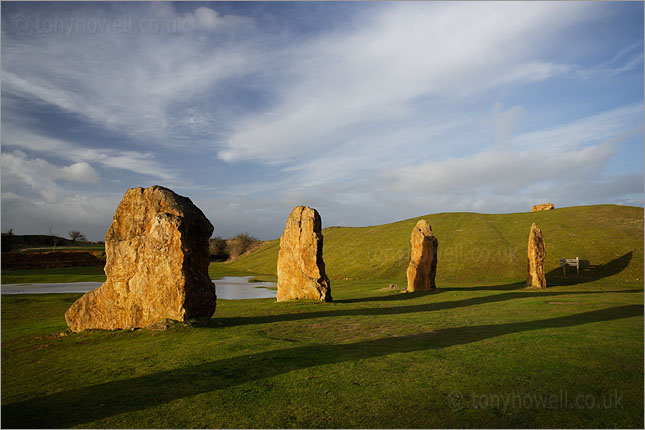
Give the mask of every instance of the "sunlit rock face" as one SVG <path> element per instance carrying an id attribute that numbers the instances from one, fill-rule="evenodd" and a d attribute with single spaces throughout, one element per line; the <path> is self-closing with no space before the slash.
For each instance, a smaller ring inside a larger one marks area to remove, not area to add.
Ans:
<path id="1" fill-rule="evenodd" d="M 127 190 L 114 215 L 113 221 L 105 237 L 106 255 L 105 273 L 108 279 L 102 286 L 86 294 L 73 303 L 64 316 L 71 330 L 77 332 L 89 329 L 124 329 L 144 327 L 168 319 L 182 321 L 195 320 L 207 321 L 215 311 L 216 299 L 215 287 L 208 274 L 209 259 L 208 240 L 214 229 L 203 213 L 190 200 L 160 186 L 147 188 L 135 188 Z"/>
<path id="2" fill-rule="evenodd" d="M 325 265 L 323 259 L 323 241 L 321 217 L 315 209 L 303 206 L 298 206 L 292 210 L 287 220 L 284 232 L 280 239 L 280 248 L 277 266 L 277 301 L 284 301 L 300 299 L 310 299 L 322 301 L 332 301 L 330 283 L 325 271 Z"/>
<path id="3" fill-rule="evenodd" d="M 528 256 L 527 269 L 528 273 L 527 280 L 527 287 L 543 288 L 547 287 L 544 269 L 544 263 L 546 256 L 546 247 L 541 229 L 534 223 L 533 223 L 530 231 L 528 243 Z"/>
<path id="4" fill-rule="evenodd" d="M 419 220 L 412 231 L 411 240 L 411 256 L 409 265 L 407 270 L 408 292 L 429 291 L 436 289 L 435 279 L 436 275 L 438 241 L 434 235 L 430 226 L 425 220 Z"/>
<path id="5" fill-rule="evenodd" d="M 534 205 L 531 210 L 533 212 L 549 210 L 553 210 L 554 208 L 554 204 L 552 203 L 544 203 L 546 204 L 542 204 Z"/>

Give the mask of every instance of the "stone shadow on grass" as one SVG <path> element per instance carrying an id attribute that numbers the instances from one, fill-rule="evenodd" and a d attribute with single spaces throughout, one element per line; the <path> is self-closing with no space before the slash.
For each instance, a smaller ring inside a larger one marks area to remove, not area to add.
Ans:
<path id="1" fill-rule="evenodd" d="M 581 260 L 580 277 L 577 276 L 575 267 L 567 267 L 567 274 L 566 279 L 563 274 L 563 269 L 559 267 L 550 271 L 545 275 L 547 279 L 547 288 L 552 287 L 574 285 L 592 282 L 619 274 L 629 266 L 633 256 L 633 250 L 604 264 L 593 265 L 587 260 Z M 524 289 L 526 285 L 525 281 L 518 282 L 500 285 L 465 287 L 454 287 L 440 288 L 440 290 L 447 291 L 499 291 Z"/>
<path id="2" fill-rule="evenodd" d="M 410 313 L 439 311 L 469 306 L 500 302 L 510 300 L 525 298 L 538 298 L 607 293 L 603 291 L 567 291 L 529 290 L 525 290 L 492 295 L 487 295 L 459 300 L 436 302 L 413 305 L 405 305 L 382 307 L 367 307 L 347 309 L 329 309 L 311 312 L 297 312 L 268 315 L 216 318 L 210 320 L 209 327 L 216 328 L 223 326 L 233 326 L 271 323 L 287 321 L 295 321 L 328 317 L 359 316 L 393 315 Z M 630 289 L 617 291 L 606 291 L 612 293 L 637 293 L 641 291 L 637 289 Z M 418 293 L 419 297 L 430 293 Z"/>
<path id="3" fill-rule="evenodd" d="M 633 250 L 604 264 L 593 265 L 587 260 L 582 259 L 580 262 L 580 277 L 577 276 L 576 267 L 566 267 L 567 275 L 565 278 L 561 267 L 552 270 L 546 274 L 547 286 L 553 286 L 574 285 L 591 282 L 617 275 L 628 267 L 633 257 Z"/>
<path id="4" fill-rule="evenodd" d="M 533 321 L 491 325 L 467 326 L 449 328 L 413 335 L 375 339 L 346 344 L 317 344 L 277 350 L 213 361 L 201 364 L 59 392 L 36 398 L 2 405 L 2 428 L 69 428 L 124 413 L 141 410 L 199 394 L 225 389 L 249 382 L 269 378 L 289 372 L 324 365 L 342 363 L 399 353 L 406 353 L 466 344 L 509 334 L 541 329 L 562 328 L 597 322 L 616 320 L 643 315 L 643 305 L 626 305 L 560 317 Z"/>
<path id="5" fill-rule="evenodd" d="M 421 297 L 426 295 L 437 294 L 442 292 L 455 291 L 501 291 L 520 290 L 526 288 L 526 281 L 520 281 L 512 283 L 484 286 L 443 287 L 437 287 L 437 289 L 432 291 L 407 293 L 404 291 L 398 294 L 384 294 L 379 296 L 375 296 L 362 298 L 334 300 L 337 303 L 355 303 L 375 301 L 395 301 L 406 300 Z"/>
<path id="6" fill-rule="evenodd" d="M 512 283 L 495 285 L 481 286 L 477 286 L 451 287 L 441 288 L 441 290 L 448 291 L 499 291 L 520 290 L 526 288 L 526 281 L 520 281 Z"/>
<path id="7" fill-rule="evenodd" d="M 438 289 L 430 291 L 420 292 L 407 292 L 404 290 L 399 291 L 398 293 L 394 292 L 389 294 L 387 293 L 378 296 L 366 297 L 351 299 L 346 299 L 334 300 L 335 303 L 357 303 L 377 301 L 396 301 L 407 300 L 439 293 L 443 290 L 438 288 Z"/>
<path id="8" fill-rule="evenodd" d="M 526 288 L 526 281 L 520 281 L 512 283 L 495 285 L 483 286 L 444 287 L 437 287 L 437 289 L 432 291 L 422 292 L 407 293 L 404 291 L 398 294 L 385 294 L 378 296 L 351 299 L 335 300 L 336 303 L 355 303 L 375 301 L 395 301 L 406 300 L 421 297 L 427 295 L 450 291 L 501 291 L 520 290 Z"/>

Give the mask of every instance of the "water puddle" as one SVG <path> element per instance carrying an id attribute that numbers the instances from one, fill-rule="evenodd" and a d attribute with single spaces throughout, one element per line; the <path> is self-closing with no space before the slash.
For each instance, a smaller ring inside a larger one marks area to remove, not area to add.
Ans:
<path id="1" fill-rule="evenodd" d="M 217 298 L 226 300 L 239 299 L 270 298 L 275 298 L 277 292 L 268 288 L 275 287 L 276 284 L 272 282 L 247 282 L 251 277 L 247 276 L 245 277 L 224 277 L 214 281 L 216 285 Z M 44 283 L 22 284 L 5 284 L 1 285 L 0 290 L 1 294 L 40 294 L 63 293 L 85 293 L 99 287 L 102 283 L 100 282 L 76 282 L 74 283 Z"/>

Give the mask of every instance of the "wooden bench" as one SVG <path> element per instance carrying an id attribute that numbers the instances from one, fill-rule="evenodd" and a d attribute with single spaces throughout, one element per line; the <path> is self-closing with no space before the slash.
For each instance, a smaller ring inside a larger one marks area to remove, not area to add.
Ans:
<path id="1" fill-rule="evenodd" d="M 576 267 L 577 271 L 577 275 L 579 278 L 580 274 L 579 270 L 580 268 L 580 261 L 579 257 L 574 258 L 576 259 L 570 259 L 562 258 L 560 261 L 560 265 L 563 269 L 564 277 L 566 277 L 566 267 L 569 266 Z"/>

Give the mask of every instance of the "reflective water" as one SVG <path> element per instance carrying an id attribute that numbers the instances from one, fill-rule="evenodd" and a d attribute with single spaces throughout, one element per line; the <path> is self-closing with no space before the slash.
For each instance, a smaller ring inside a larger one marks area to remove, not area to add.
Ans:
<path id="1" fill-rule="evenodd" d="M 276 297 L 276 291 L 266 287 L 275 287 L 276 284 L 272 282 L 247 282 L 252 277 L 248 276 L 246 277 L 225 277 L 214 281 L 216 285 L 217 298 L 226 300 L 235 299 L 272 298 Z M 35 294 L 58 293 L 83 293 L 88 292 L 100 286 L 102 282 L 77 282 L 75 283 L 46 283 L 24 284 L 5 284 L 1 285 L 0 290 L 1 294 Z"/>
<path id="2" fill-rule="evenodd" d="M 76 282 L 74 283 L 45 283 L 23 284 L 2 284 L 0 290 L 2 294 L 32 294 L 55 293 L 84 293 L 92 290 L 98 287 L 103 283 L 99 282 Z"/>
<path id="3" fill-rule="evenodd" d="M 242 299 L 265 298 L 276 298 L 276 291 L 266 287 L 274 287 L 277 285 L 272 282 L 247 282 L 252 277 L 248 276 L 246 277 L 224 277 L 214 281 L 216 285 L 217 299 Z"/>

